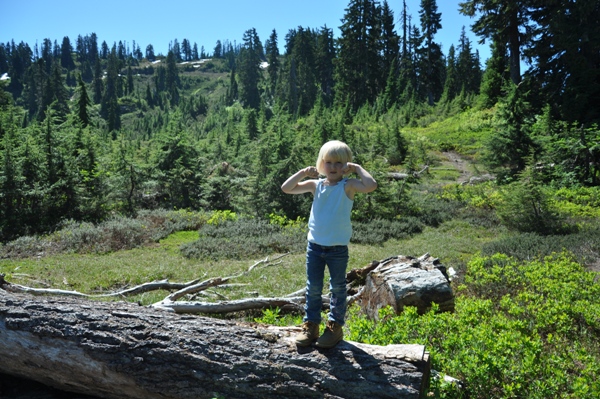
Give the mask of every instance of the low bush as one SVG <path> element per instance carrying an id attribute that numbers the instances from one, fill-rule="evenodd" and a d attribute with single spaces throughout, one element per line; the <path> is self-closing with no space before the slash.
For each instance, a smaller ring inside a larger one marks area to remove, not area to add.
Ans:
<path id="1" fill-rule="evenodd" d="M 288 228 L 264 220 L 240 218 L 236 220 L 226 220 L 216 224 L 206 224 L 199 231 L 200 238 L 195 242 L 184 244 L 181 248 L 182 255 L 188 258 L 209 259 L 217 260 L 222 259 L 242 259 L 249 256 L 276 253 L 297 252 L 304 250 L 306 246 L 306 232 L 300 229 Z"/>
<path id="2" fill-rule="evenodd" d="M 425 226 L 415 217 L 407 217 L 399 220 L 392 221 L 380 219 L 376 219 L 369 222 L 357 222 L 353 223 L 353 233 L 351 242 L 359 244 L 374 245 L 382 244 L 389 239 L 402 239 L 421 232 Z"/>
<path id="3" fill-rule="evenodd" d="M 153 210 L 140 212 L 137 218 L 116 217 L 95 225 L 88 222 L 77 222 L 72 220 L 64 221 L 54 233 L 44 236 L 21 237 L 0 247 L 0 258 L 24 258 L 36 256 L 42 256 L 64 252 L 79 253 L 104 253 L 130 249 L 158 241 L 177 231 L 197 230 L 209 220 L 207 214 L 182 211 Z"/>
<path id="4" fill-rule="evenodd" d="M 542 258 L 558 252 L 569 251 L 579 263 L 590 264 L 600 259 L 600 228 L 596 228 L 586 229 L 574 234 L 566 235 L 552 235 L 546 236 L 535 233 L 523 233 L 507 237 L 484 244 L 481 251 L 483 255 L 490 256 L 497 253 L 504 254 L 519 260 L 530 260 L 536 258 Z"/>
<path id="5" fill-rule="evenodd" d="M 409 306 L 398 316 L 389 308 L 382 309 L 378 322 L 369 320 L 352 307 L 347 323 L 348 339 L 379 345 L 398 344 L 422 344 L 430 351 L 433 369 L 461 380 L 464 386 L 460 388 L 455 384 L 433 378 L 431 386 L 432 396 L 440 398 L 530 398 L 534 399 L 559 398 L 590 399 L 600 397 L 600 380 L 596 377 L 600 369 L 600 305 L 597 300 L 600 294 L 600 285 L 596 282 L 594 273 L 586 272 L 582 266 L 565 256 L 558 256 L 527 262 L 521 262 L 503 255 L 489 257 L 474 257 L 468 265 L 465 284 L 459 287 L 455 313 L 438 313 L 436 305 L 427 314 L 419 316 L 415 308 Z"/>

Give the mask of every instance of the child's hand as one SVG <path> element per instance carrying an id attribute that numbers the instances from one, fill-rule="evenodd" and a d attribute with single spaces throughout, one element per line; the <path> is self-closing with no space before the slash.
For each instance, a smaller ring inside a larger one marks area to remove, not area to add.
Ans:
<path id="1" fill-rule="evenodd" d="M 304 168 L 303 171 L 306 176 L 312 178 L 316 178 L 320 175 L 319 174 L 316 167 L 312 166 L 311 166 Z"/>
<path id="2" fill-rule="evenodd" d="M 351 174 L 355 172 L 356 170 L 356 166 L 358 166 L 354 163 L 349 163 L 351 162 L 347 163 L 342 167 L 342 174 L 345 175 Z"/>

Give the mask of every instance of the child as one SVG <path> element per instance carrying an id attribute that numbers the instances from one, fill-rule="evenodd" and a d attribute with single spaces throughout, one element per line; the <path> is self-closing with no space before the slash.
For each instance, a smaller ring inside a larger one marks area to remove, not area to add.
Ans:
<path id="1" fill-rule="evenodd" d="M 286 180 L 281 187 L 286 194 L 312 193 L 314 197 L 310 214 L 306 263 L 307 279 L 305 313 L 302 326 L 303 332 L 296 337 L 296 345 L 301 346 L 308 346 L 316 340 L 316 346 L 322 348 L 331 348 L 344 338 L 342 328 L 345 320 L 347 291 L 345 277 L 348 260 L 348 246 L 352 233 L 350 216 L 355 193 L 370 193 L 378 187 L 373 177 L 358 164 L 352 163 L 352 152 L 346 144 L 340 141 L 329 141 L 322 146 L 316 162 L 316 167 L 310 166 L 300 170 Z M 321 320 L 322 295 L 325 265 L 328 267 L 330 276 L 330 310 L 324 334 L 319 338 L 319 327 Z M 349 173 L 355 173 L 359 178 L 344 178 Z M 316 179 L 321 174 L 326 178 Z M 307 177 L 313 178 L 302 181 Z"/>

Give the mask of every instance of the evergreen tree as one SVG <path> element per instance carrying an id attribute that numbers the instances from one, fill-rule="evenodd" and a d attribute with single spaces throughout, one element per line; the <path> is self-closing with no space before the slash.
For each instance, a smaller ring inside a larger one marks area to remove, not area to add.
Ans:
<path id="1" fill-rule="evenodd" d="M 393 64 L 397 65 L 396 61 L 399 55 L 399 38 L 395 31 L 394 16 L 393 12 L 390 8 L 387 0 L 384 0 L 381 11 L 382 15 L 381 17 L 382 31 L 382 66 L 381 68 L 382 72 L 389 73 Z"/>
<path id="2" fill-rule="evenodd" d="M 277 34 L 274 28 L 267 42 L 265 47 L 267 60 L 268 64 L 267 71 L 269 78 L 269 86 L 271 95 L 274 95 L 276 84 L 277 86 L 278 75 L 280 67 L 280 63 L 279 59 L 280 55 L 278 47 Z"/>
<path id="3" fill-rule="evenodd" d="M 103 41 L 101 45 L 100 58 L 102 58 L 104 60 L 108 59 L 109 53 L 110 55 L 110 50 L 106 42 L 107 41 Z"/>
<path id="4" fill-rule="evenodd" d="M 130 64 L 127 69 L 127 87 L 126 85 L 127 90 L 126 91 L 127 95 L 133 95 L 134 91 L 134 82 L 132 69 Z"/>
<path id="5" fill-rule="evenodd" d="M 295 81 L 293 85 L 296 89 L 297 103 L 297 109 L 290 109 L 294 114 L 305 115 L 311 110 L 315 102 L 317 93 L 317 84 L 315 72 L 316 68 L 315 64 L 314 47 L 315 40 L 312 32 L 299 27 L 295 35 L 290 56 L 294 66 L 294 75 Z"/>
<path id="6" fill-rule="evenodd" d="M 226 96 L 226 104 L 228 105 L 232 105 L 234 101 L 238 100 L 238 86 L 236 76 L 236 71 L 235 66 L 231 69 L 230 76 L 230 81 Z"/>
<path id="7" fill-rule="evenodd" d="M 88 46 L 88 50 L 87 59 L 90 65 L 94 64 L 98 58 L 99 56 L 99 52 L 98 45 L 97 36 L 94 32 L 89 35 L 88 41 L 89 45 Z"/>
<path id="8" fill-rule="evenodd" d="M 153 107 L 154 107 L 154 100 L 153 98 L 149 83 L 146 86 L 145 98 L 148 105 L 148 106 Z"/>
<path id="9" fill-rule="evenodd" d="M 338 104 L 349 103 L 353 110 L 357 110 L 361 105 L 375 100 L 379 89 L 386 82 L 381 82 L 382 77 L 381 70 L 377 67 L 380 63 L 380 20 L 376 1 L 371 0 L 351 0 L 346 10 L 340 29 L 341 33 L 338 42 L 338 51 L 335 66 L 336 85 L 335 90 Z M 387 70 L 382 74 L 387 77 Z"/>
<path id="10" fill-rule="evenodd" d="M 61 73 L 61 69 L 57 61 L 52 65 L 52 72 L 48 82 L 48 90 L 47 90 L 50 103 L 54 102 L 55 116 L 57 118 L 62 122 L 64 122 L 69 111 L 69 94 L 65 86 Z"/>
<path id="11" fill-rule="evenodd" d="M 259 83 L 261 74 L 260 67 L 262 48 L 256 30 L 253 28 L 244 33 L 243 39 L 244 43 L 239 55 L 239 63 L 238 74 L 240 86 L 239 93 L 239 98 L 243 105 L 250 108 L 259 109 L 260 103 Z"/>
<path id="12" fill-rule="evenodd" d="M 0 238 L 5 239 L 11 239 L 18 234 L 20 201 L 19 200 L 19 174 L 15 157 L 14 141 L 11 128 L 9 132 L 0 143 L 0 158 L 2 162 L 0 173 L 0 192 L 2 192 L 0 199 Z"/>
<path id="13" fill-rule="evenodd" d="M 321 98 L 326 106 L 330 106 L 332 104 L 334 95 L 334 60 L 336 56 L 334 39 L 332 30 L 324 26 L 319 31 L 317 37 L 317 43 L 315 53 L 315 60 L 317 80 L 320 87 Z"/>
<path id="14" fill-rule="evenodd" d="M 422 31 L 424 38 L 424 49 L 422 49 L 422 53 L 423 70 L 425 74 L 421 79 L 423 88 L 429 105 L 433 105 L 439 99 L 443 85 L 443 60 L 440 46 L 433 41 L 434 37 L 438 30 L 442 28 L 441 21 L 441 13 L 437 13 L 437 4 L 435 0 L 421 0 L 421 8 L 419 12 Z"/>
<path id="15" fill-rule="evenodd" d="M 459 91 L 459 75 L 457 69 L 457 64 L 454 45 L 451 45 L 448 55 L 446 65 L 446 77 L 444 85 L 444 91 L 442 95 L 442 102 L 450 102 L 458 95 Z"/>
<path id="16" fill-rule="evenodd" d="M 79 74 L 78 76 L 78 86 L 79 96 L 77 102 L 78 118 L 81 123 L 82 127 L 87 127 L 90 123 L 90 117 L 88 112 L 88 108 L 91 104 L 84 81 Z"/>
<path id="17" fill-rule="evenodd" d="M 45 71 L 48 74 L 50 74 L 53 63 L 52 44 L 51 40 L 47 38 L 45 38 L 42 43 L 41 57 L 40 58 L 44 61 Z"/>
<path id="18" fill-rule="evenodd" d="M 459 4 L 461 13 L 471 17 L 480 14 L 479 18 L 472 26 L 473 32 L 485 39 L 489 39 L 506 44 L 509 52 L 509 64 L 510 76 L 513 84 L 518 84 L 521 80 L 520 64 L 521 60 L 521 52 L 524 45 L 531 40 L 531 34 L 534 30 L 529 21 L 529 9 L 531 1 L 513 0 L 465 0 Z M 504 68 L 496 72 L 502 75 Z"/>
<path id="19" fill-rule="evenodd" d="M 496 104 L 503 94 L 503 88 L 507 83 L 510 78 L 509 74 L 508 65 L 506 54 L 506 48 L 505 44 L 501 42 L 493 41 L 491 45 L 491 57 L 488 59 L 483 77 L 482 76 L 481 93 L 480 98 L 484 107 L 489 108 Z"/>
<path id="20" fill-rule="evenodd" d="M 100 104 L 102 100 L 103 90 L 104 92 L 104 87 L 102 79 L 102 71 L 99 57 L 97 58 L 94 64 L 93 85 L 93 102 L 96 104 Z"/>
<path id="21" fill-rule="evenodd" d="M 153 46 L 151 45 L 153 44 L 148 44 L 146 48 L 146 59 L 151 62 L 155 61 L 156 59 Z"/>
<path id="22" fill-rule="evenodd" d="M 481 82 L 481 71 L 478 57 L 472 53 L 472 49 L 470 41 L 466 35 L 465 29 L 463 25 L 459 41 L 458 54 L 456 65 L 458 76 L 460 80 L 459 86 L 461 90 L 463 90 L 467 93 L 471 93 L 478 94 Z"/>
<path id="23" fill-rule="evenodd" d="M 117 57 L 120 62 L 119 63 L 119 69 L 121 65 L 121 62 L 124 62 L 126 58 L 126 54 L 127 54 L 125 46 L 123 42 L 121 41 L 119 41 L 117 48 Z"/>
<path id="24" fill-rule="evenodd" d="M 600 122 L 600 3 L 596 0 L 582 0 L 569 2 L 549 2 L 534 1 L 536 6 L 532 12 L 533 41 L 523 52 L 527 59 L 532 60 L 533 67 L 530 72 L 536 83 L 541 89 L 541 98 L 536 99 L 538 109 L 547 103 L 552 104 L 554 114 L 567 121 L 589 124 Z"/>
<path id="25" fill-rule="evenodd" d="M 116 48 L 114 45 L 108 60 L 108 64 L 105 84 L 105 88 L 101 103 L 101 115 L 107 122 L 109 131 L 113 132 L 113 139 L 117 138 L 116 137 L 115 131 L 121 128 L 120 112 L 118 102 L 118 91 L 117 86 L 119 83 L 119 61 L 116 52 Z"/>
<path id="26" fill-rule="evenodd" d="M 497 173 L 499 180 L 501 181 L 524 170 L 527 164 L 527 159 L 537 152 L 537 146 L 531 137 L 531 112 L 530 105 L 526 100 L 526 93 L 521 92 L 522 87 L 510 84 L 507 90 L 507 95 L 500 104 L 500 110 L 502 125 L 496 133 L 491 135 L 487 144 L 484 159 L 485 164 L 493 171 Z"/>
<path id="27" fill-rule="evenodd" d="M 221 58 L 223 55 L 223 49 L 222 44 L 220 40 L 217 40 L 216 44 L 213 50 L 213 57 L 216 58 Z"/>
<path id="28" fill-rule="evenodd" d="M 74 70 L 75 66 L 72 56 L 73 49 L 70 42 L 69 37 L 65 36 L 62 43 L 61 50 L 61 66 L 69 71 Z"/>
<path id="29" fill-rule="evenodd" d="M 192 47 L 189 41 L 189 40 L 184 38 L 182 42 L 181 49 L 184 61 L 190 61 L 192 58 Z"/>
<path id="30" fill-rule="evenodd" d="M 166 60 L 167 66 L 165 80 L 166 90 L 168 91 L 171 101 L 171 103 L 175 106 L 179 104 L 179 90 L 178 88 L 180 81 L 176 60 L 176 55 L 173 51 L 169 51 Z"/>

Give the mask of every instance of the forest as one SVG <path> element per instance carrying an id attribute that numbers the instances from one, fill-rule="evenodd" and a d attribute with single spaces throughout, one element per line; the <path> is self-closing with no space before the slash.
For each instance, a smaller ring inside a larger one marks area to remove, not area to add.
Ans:
<path id="1" fill-rule="evenodd" d="M 463 31 L 456 46 L 443 55 L 434 37 L 442 22 L 435 1 L 423 1 L 417 18 L 407 15 L 404 8 L 397 19 L 386 1 L 349 1 L 338 38 L 333 38 L 331 29 L 294 28 L 285 33 L 285 54 L 278 54 L 278 33 L 273 31 L 263 44 L 254 29 L 248 29 L 237 47 L 227 40 L 217 42 L 211 55 L 201 51 L 187 39 L 172 41 L 168 55 L 155 54 L 151 44 L 145 49 L 103 42 L 93 33 L 75 38 L 45 39 L 39 48 L 12 41 L 0 45 L 0 71 L 7 74 L 2 82 L 0 134 L 1 165 L 0 238 L 3 242 L 24 235 L 47 233 L 66 220 L 98 222 L 117 214 L 134 215 L 142 209 L 228 210 L 261 218 L 273 213 L 293 219 L 307 213 L 306 200 L 284 196 L 277 187 L 286 177 L 304 165 L 311 164 L 319 146 L 328 139 L 346 140 L 360 162 L 377 171 L 420 169 L 429 160 L 412 144 L 409 129 L 475 109 L 490 111 L 495 124 L 482 122 L 482 134 L 489 136 L 482 148 L 461 148 L 459 143 L 441 139 L 428 143 L 434 149 L 453 149 L 478 159 L 503 182 L 513 181 L 530 165 L 549 165 L 539 177 L 544 183 L 562 186 L 596 186 L 599 182 L 598 123 L 600 107 L 598 3 L 586 0 L 575 4 L 539 5 L 535 2 L 462 1 L 462 13 L 474 16 L 474 31 L 492 44 L 493 54 L 484 67 Z M 399 193 L 381 191 L 368 203 L 369 213 L 386 220 L 403 214 L 402 207 L 393 201 Z M 531 68 L 520 72 L 520 60 L 525 60 Z"/>
<path id="2" fill-rule="evenodd" d="M 394 248 L 426 250 L 459 270 L 457 315 L 406 312 L 375 325 L 353 314 L 348 338 L 367 343 L 424 342 L 432 348 L 433 367 L 468 381 L 470 393 L 433 384 L 437 397 L 548 397 L 593 398 L 598 392 L 600 317 L 598 279 L 584 270 L 600 271 L 600 1 L 468 0 L 458 2 L 461 13 L 472 17 L 472 31 L 492 48 L 490 59 L 483 61 L 463 30 L 445 55 L 435 37 L 443 22 L 435 0 L 422 0 L 417 15 L 409 15 L 402 1 L 395 13 L 386 0 L 348 0 L 337 38 L 331 28 L 294 28 L 262 38 L 249 26 L 241 41 L 218 40 L 211 52 L 188 38 L 173 38 L 167 54 L 155 54 L 152 44 L 142 49 L 134 42 L 107 43 L 91 31 L 74 38 L 46 38 L 38 47 L 7 37 L 0 47 L 0 259 L 19 259 L 59 253 L 108 253 L 172 239 L 172 232 L 200 231 L 201 239 L 178 247 L 185 258 L 218 261 L 303 250 L 311 197 L 284 195 L 280 187 L 288 176 L 314 163 L 321 144 L 336 138 L 350 144 L 356 160 L 378 180 L 378 190 L 354 199 L 352 245 L 358 245 L 360 261 L 377 259 L 372 251 Z M 455 169 L 442 167 L 464 159 L 480 184 L 456 183 Z M 87 280 L 102 281 L 106 276 L 91 270 L 79 290 L 98 288 Z M 262 321 L 278 322 L 279 310 L 267 311 Z M 448 247 L 458 233 L 461 248 Z M 427 236 L 426 245 L 409 241 Z M 13 266 L 0 263 L 0 271 Z"/>

